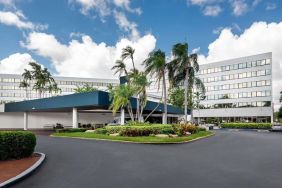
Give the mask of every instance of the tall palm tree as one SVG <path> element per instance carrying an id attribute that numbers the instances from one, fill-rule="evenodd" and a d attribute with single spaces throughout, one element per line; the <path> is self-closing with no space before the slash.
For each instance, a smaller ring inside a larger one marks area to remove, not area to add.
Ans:
<path id="1" fill-rule="evenodd" d="M 122 53 L 121 56 L 122 60 L 129 59 L 127 58 L 131 59 L 133 67 L 133 70 L 137 70 L 136 69 L 133 56 L 135 52 L 135 48 L 134 50 L 131 46 L 128 46 L 122 49 Z"/>
<path id="2" fill-rule="evenodd" d="M 27 88 L 30 88 L 31 84 L 32 76 L 30 71 L 26 69 L 24 69 L 24 73 L 22 74 L 23 80 L 21 82 L 19 87 L 25 88 L 26 92 L 26 99 L 27 99 L 31 96 L 28 96 L 28 90 L 31 90 Z"/>
<path id="3" fill-rule="evenodd" d="M 199 71 L 199 66 L 197 58 L 197 54 L 191 54 L 191 56 L 188 52 L 188 44 L 186 43 L 178 43 L 174 45 L 172 49 L 172 53 L 174 58 L 170 63 L 168 66 L 169 72 L 169 77 L 171 84 L 171 85 L 183 83 L 184 80 L 184 99 L 185 123 L 187 123 L 187 119 L 188 113 L 187 115 L 188 107 L 188 89 L 190 93 L 191 93 L 193 85 L 191 84 L 194 82 L 199 84 L 200 80 L 195 78 L 195 73 Z M 189 98 L 192 98 L 191 94 Z"/>
<path id="4" fill-rule="evenodd" d="M 26 80 L 22 80 L 24 81 L 21 81 L 19 87 L 21 88 L 25 88 L 25 93 L 26 97 L 25 97 L 27 101 L 28 99 L 28 89 L 29 85 L 27 81 Z"/>
<path id="5" fill-rule="evenodd" d="M 115 74 L 119 73 L 119 76 L 120 78 L 123 73 L 127 76 L 128 76 L 128 74 L 125 63 L 121 60 L 117 60 L 115 63 L 115 64 L 111 69 L 111 70 L 115 70 Z"/>
<path id="6" fill-rule="evenodd" d="M 158 50 L 150 53 L 148 57 L 143 63 L 145 66 L 145 72 L 151 76 L 156 76 L 156 80 L 158 85 L 158 89 L 159 89 L 161 81 L 162 81 L 162 92 L 164 99 L 164 113 L 165 115 L 163 124 L 167 124 L 167 99 L 166 80 L 166 66 L 165 53 L 160 50 Z"/>

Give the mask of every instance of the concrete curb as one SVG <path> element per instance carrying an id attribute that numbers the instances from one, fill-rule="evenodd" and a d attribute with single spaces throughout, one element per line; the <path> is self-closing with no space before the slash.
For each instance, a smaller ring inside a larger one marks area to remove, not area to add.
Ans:
<path id="1" fill-rule="evenodd" d="M 30 167 L 21 173 L 14 177 L 2 183 L 0 183 L 0 187 L 2 188 L 7 187 L 24 178 L 30 174 L 38 168 L 44 161 L 46 157 L 47 156 L 43 153 L 39 152 L 35 152 L 33 153 L 39 154 L 41 155 L 40 159 Z"/>
<path id="2" fill-rule="evenodd" d="M 236 132 L 241 131 L 256 132 L 262 132 L 266 133 L 267 131 L 267 133 L 271 131 L 267 130 L 261 129 L 232 129 L 226 128 L 222 128 L 215 131 L 225 131 Z"/>
<path id="3" fill-rule="evenodd" d="M 51 137 L 60 138 L 70 138 L 74 139 L 89 140 L 107 141 L 112 142 L 129 143 L 138 144 L 155 144 L 159 145 L 166 144 L 182 144 L 196 141 L 202 139 L 210 137 L 215 135 L 215 133 L 213 132 L 209 135 L 205 136 L 196 138 L 191 140 L 178 142 L 136 142 L 132 141 L 116 140 L 105 139 L 97 138 L 90 138 L 76 137 L 62 136 L 58 136 L 50 135 Z"/>

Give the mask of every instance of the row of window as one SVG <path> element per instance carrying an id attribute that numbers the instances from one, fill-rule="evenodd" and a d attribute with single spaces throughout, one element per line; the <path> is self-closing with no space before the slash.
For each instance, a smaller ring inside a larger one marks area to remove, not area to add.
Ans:
<path id="1" fill-rule="evenodd" d="M 261 97 L 267 97 L 271 96 L 271 91 L 254 91 L 252 92 L 246 92 L 236 93 L 222 94 L 208 95 L 206 96 L 206 100 L 212 100 L 229 99 L 233 99 L 244 98 Z"/>
<path id="2" fill-rule="evenodd" d="M 203 83 L 215 82 L 220 81 L 232 80 L 239 79 L 255 77 L 270 75 L 271 75 L 271 71 L 270 69 L 266 69 L 266 70 L 253 71 L 241 73 L 226 75 L 218 76 L 216 77 L 202 78 Z"/>
<path id="3" fill-rule="evenodd" d="M 260 66 L 269 65 L 271 64 L 271 59 L 262 59 L 264 60 L 260 60 L 254 61 L 241 63 L 237 64 L 229 65 L 213 68 L 204 69 L 199 71 L 199 74 L 208 74 L 220 72 L 235 70 L 248 68 Z"/>
<path id="4" fill-rule="evenodd" d="M 258 87 L 267 86 L 271 86 L 271 80 L 263 80 L 259 81 L 247 82 L 240 83 L 228 84 L 222 85 L 208 86 L 206 87 L 206 91 L 216 91 L 223 90 L 236 89 L 247 88 Z"/>
<path id="5" fill-rule="evenodd" d="M 230 103 L 215 104 L 209 105 L 211 104 L 201 105 L 200 104 L 200 109 L 210 109 L 227 108 L 239 108 L 256 107 L 269 107 L 271 106 L 271 102 L 269 101 L 260 101 L 258 102 L 246 102 Z"/>

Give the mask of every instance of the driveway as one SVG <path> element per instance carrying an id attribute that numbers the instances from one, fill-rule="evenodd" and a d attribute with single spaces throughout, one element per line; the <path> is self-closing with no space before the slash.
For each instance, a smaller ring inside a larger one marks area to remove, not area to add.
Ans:
<path id="1" fill-rule="evenodd" d="M 38 144 L 36 150 L 47 154 L 47 159 L 41 167 L 29 177 L 13 186 L 17 188 L 82 188 L 86 187 L 107 188 L 172 188 L 196 187 L 233 188 L 250 188 L 254 187 L 259 188 L 282 188 L 282 134 L 276 133 L 239 132 L 217 131 L 215 136 L 191 143 L 172 145 L 152 145 L 123 143 L 65 138 L 54 138 L 46 136 L 38 136 Z"/>

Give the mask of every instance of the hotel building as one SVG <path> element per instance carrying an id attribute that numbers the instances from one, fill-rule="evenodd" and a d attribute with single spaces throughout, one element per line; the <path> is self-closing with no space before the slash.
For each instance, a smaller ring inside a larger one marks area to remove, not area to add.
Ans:
<path id="1" fill-rule="evenodd" d="M 195 119 L 200 118 L 200 122 L 207 122 L 211 120 L 222 122 L 273 122 L 272 84 L 272 53 L 265 53 L 262 54 L 239 58 L 201 65 L 198 77 L 204 82 L 206 89 L 206 98 L 200 102 L 199 110 L 193 110 L 193 115 Z"/>

